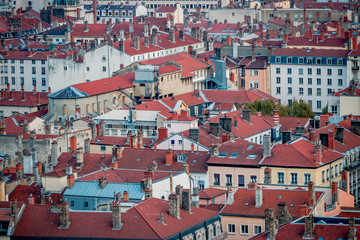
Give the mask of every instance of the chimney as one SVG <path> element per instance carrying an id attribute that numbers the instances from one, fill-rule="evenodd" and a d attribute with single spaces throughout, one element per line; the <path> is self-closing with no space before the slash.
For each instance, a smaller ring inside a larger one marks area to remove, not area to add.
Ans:
<path id="1" fill-rule="evenodd" d="M 340 143 L 344 143 L 344 128 L 339 126 L 335 127 L 335 140 L 339 141 Z"/>
<path id="2" fill-rule="evenodd" d="M 278 205 L 278 221 L 279 225 L 281 225 L 283 224 L 291 221 L 291 217 L 289 212 L 288 207 L 286 202 L 279 202 Z"/>
<path id="3" fill-rule="evenodd" d="M 75 177 L 72 173 L 71 175 L 68 175 L 67 178 L 67 187 L 70 188 L 72 187 L 75 181 Z M 71 167 L 70 165 L 69 167 Z"/>
<path id="4" fill-rule="evenodd" d="M 158 37 L 157 33 L 153 33 L 151 36 L 151 44 L 157 46 L 158 44 Z"/>
<path id="5" fill-rule="evenodd" d="M 15 225 L 16 225 L 18 218 L 18 206 L 16 197 L 10 200 L 10 217 L 11 215 L 14 219 Z"/>
<path id="6" fill-rule="evenodd" d="M 101 188 L 101 189 L 105 187 L 106 183 L 106 177 L 102 176 L 99 178 L 99 188 Z"/>
<path id="7" fill-rule="evenodd" d="M 172 117 L 171 115 L 171 120 L 176 120 L 177 122 L 178 118 L 178 113 L 176 112 L 171 112 Z"/>
<path id="8" fill-rule="evenodd" d="M 169 149 L 170 150 L 166 151 L 165 155 L 165 159 L 166 165 L 171 165 L 173 162 L 173 150 Z"/>
<path id="9" fill-rule="evenodd" d="M 299 206 L 300 210 L 299 209 L 300 213 L 300 217 L 305 216 L 307 216 L 309 213 L 308 205 L 307 204 L 303 204 Z"/>
<path id="10" fill-rule="evenodd" d="M 88 138 L 84 140 L 84 153 L 90 153 L 90 139 Z"/>
<path id="11" fill-rule="evenodd" d="M 84 152 L 82 147 L 80 147 L 75 151 L 76 153 L 76 168 L 79 169 L 80 169 L 84 161 Z"/>
<path id="12" fill-rule="evenodd" d="M 219 123 L 217 122 L 211 122 L 209 123 L 210 127 L 210 134 L 216 137 L 220 136 L 219 135 Z"/>
<path id="13" fill-rule="evenodd" d="M 284 144 L 292 140 L 292 131 L 283 131 L 281 132 L 282 136 L 282 143 Z"/>
<path id="14" fill-rule="evenodd" d="M 273 120 L 275 124 L 279 125 L 279 110 L 278 109 L 274 109 L 273 112 Z"/>
<path id="15" fill-rule="evenodd" d="M 0 201 L 6 201 L 6 199 L 5 194 L 6 196 L 5 187 L 5 179 L 1 178 L 0 181 Z"/>
<path id="16" fill-rule="evenodd" d="M 40 162 L 36 162 L 36 166 L 38 167 L 38 172 L 40 176 L 42 173 L 42 163 Z"/>
<path id="17" fill-rule="evenodd" d="M 333 181 L 331 184 L 331 190 L 332 202 L 332 206 L 335 206 L 336 204 L 337 201 L 338 203 L 338 183 Z"/>
<path id="18" fill-rule="evenodd" d="M 60 212 L 60 224 L 59 228 L 62 229 L 68 229 L 69 225 L 70 225 L 69 214 L 69 205 L 68 201 L 66 201 L 59 204 Z"/>
<path id="19" fill-rule="evenodd" d="M 355 218 L 354 217 L 350 217 L 348 220 L 349 225 L 348 240 L 355 240 L 356 238 L 355 220 Z"/>
<path id="20" fill-rule="evenodd" d="M 16 166 L 16 179 L 19 180 L 23 180 L 24 176 L 24 168 L 23 164 L 19 163 L 17 163 Z"/>
<path id="21" fill-rule="evenodd" d="M 140 41 L 139 37 L 135 36 L 132 41 L 133 41 L 133 43 L 132 47 L 137 50 L 140 50 Z"/>
<path id="22" fill-rule="evenodd" d="M 100 127 L 99 131 L 98 136 L 104 136 L 105 134 L 105 122 L 106 121 L 102 120 L 100 122 Z"/>
<path id="23" fill-rule="evenodd" d="M 119 201 L 113 201 L 112 204 L 112 229 L 115 230 L 120 230 L 122 225 L 121 220 L 121 205 Z"/>
<path id="24" fill-rule="evenodd" d="M 359 136 L 360 136 L 360 120 L 351 120 L 351 132 Z"/>
<path id="25" fill-rule="evenodd" d="M 349 172 L 345 170 L 344 169 L 341 173 L 340 188 L 344 191 L 348 193 L 350 192 L 350 187 L 349 183 L 350 185 L 349 178 Z"/>
<path id="26" fill-rule="evenodd" d="M 169 197 L 169 214 L 174 217 L 178 219 L 180 219 L 180 196 L 177 194 L 170 194 Z"/>
<path id="27" fill-rule="evenodd" d="M 70 136 L 70 150 L 71 152 L 75 152 L 77 148 L 77 141 L 76 136 L 72 136 L 71 138 Z"/>
<path id="28" fill-rule="evenodd" d="M 271 136 L 269 135 L 264 135 L 263 138 L 263 156 L 264 158 L 272 156 L 271 155 Z"/>
<path id="29" fill-rule="evenodd" d="M 262 189 L 263 188 L 259 187 L 255 190 L 255 207 L 257 207 L 258 208 L 262 206 L 263 202 L 263 194 Z"/>
<path id="30" fill-rule="evenodd" d="M 158 141 L 159 143 L 168 138 L 168 129 L 164 127 L 160 128 L 158 128 Z"/>
<path id="31" fill-rule="evenodd" d="M 252 61 L 256 61 L 256 47 L 254 43 L 252 45 Z"/>
<path id="32" fill-rule="evenodd" d="M 84 24 L 84 32 L 88 32 L 89 30 L 89 28 L 88 21 L 85 21 Z"/>
<path id="33" fill-rule="evenodd" d="M 191 208 L 192 204 L 191 193 L 190 189 L 184 189 L 182 192 L 182 209 L 183 209 L 189 213 L 191 213 Z"/>
<path id="34" fill-rule="evenodd" d="M 218 156 L 219 152 L 219 144 L 213 143 L 211 143 L 210 146 L 210 151 L 209 149 L 211 157 L 216 156 Z"/>
<path id="35" fill-rule="evenodd" d="M 129 192 L 128 191 L 124 191 L 123 194 L 123 202 L 129 202 Z"/>
<path id="36" fill-rule="evenodd" d="M 304 238 L 309 239 L 313 239 L 315 234 L 314 231 L 314 217 L 311 213 L 310 215 L 305 217 L 305 229 Z"/>
<path id="37" fill-rule="evenodd" d="M 231 118 L 224 116 L 226 117 L 221 117 L 219 118 L 220 124 L 220 125 L 222 128 L 224 130 L 231 133 L 232 131 L 232 118 Z"/>
<path id="38" fill-rule="evenodd" d="M 243 115 L 243 120 L 249 122 L 247 123 L 251 123 L 251 119 L 250 114 L 251 114 L 251 110 L 247 109 L 243 109 L 242 113 Z"/>
<path id="39" fill-rule="evenodd" d="M 173 30 L 170 30 L 169 35 L 169 41 L 173 42 L 174 44 L 175 42 L 175 34 Z"/>
<path id="40" fill-rule="evenodd" d="M 189 129 L 189 138 L 194 141 L 197 142 L 199 141 L 199 129 L 197 128 L 193 128 Z"/>
<path id="41" fill-rule="evenodd" d="M 145 47 L 149 47 L 149 37 L 148 36 L 144 36 L 144 43 Z"/>
<path id="42" fill-rule="evenodd" d="M 321 30 L 320 33 L 320 41 L 324 41 L 325 38 L 324 34 L 324 30 Z"/>
<path id="43" fill-rule="evenodd" d="M 352 50 L 356 51 L 358 47 L 358 43 L 357 36 L 353 36 L 351 40 L 352 42 Z"/>
<path id="44" fill-rule="evenodd" d="M 182 205 L 182 198 L 183 186 L 180 185 L 180 184 L 176 186 L 175 189 L 175 194 L 179 195 L 179 200 Z"/>
<path id="45" fill-rule="evenodd" d="M 265 231 L 269 231 L 269 239 L 274 240 L 275 238 L 275 234 L 277 227 L 277 221 L 274 213 L 274 209 L 270 208 L 271 209 L 265 209 Z"/>
<path id="46" fill-rule="evenodd" d="M 309 207 L 314 207 L 314 206 L 316 202 L 315 193 L 315 189 L 314 182 L 312 181 L 310 181 L 308 185 L 308 203 Z"/>
<path id="47" fill-rule="evenodd" d="M 125 48 L 124 45 L 125 47 L 124 42 L 124 41 L 122 38 L 119 42 L 119 50 L 120 52 L 124 52 Z"/>

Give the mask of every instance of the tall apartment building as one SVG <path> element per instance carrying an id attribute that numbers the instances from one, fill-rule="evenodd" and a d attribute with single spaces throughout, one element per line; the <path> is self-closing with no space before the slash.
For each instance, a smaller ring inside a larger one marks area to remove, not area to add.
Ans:
<path id="1" fill-rule="evenodd" d="M 308 103 L 312 108 L 314 112 L 321 112 L 324 107 L 328 104 L 328 97 L 332 92 L 340 90 L 347 86 L 347 58 L 349 51 L 345 50 L 306 49 L 289 49 L 284 48 L 275 50 L 271 58 L 270 76 L 271 88 L 271 95 L 279 99 L 282 104 L 291 104 L 294 99 L 298 100 L 302 100 Z"/>

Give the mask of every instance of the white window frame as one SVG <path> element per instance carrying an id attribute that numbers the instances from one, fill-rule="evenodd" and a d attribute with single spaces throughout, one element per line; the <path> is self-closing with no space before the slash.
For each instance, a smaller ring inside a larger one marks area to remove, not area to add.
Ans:
<path id="1" fill-rule="evenodd" d="M 228 234 L 235 235 L 236 233 L 236 224 L 234 223 L 229 223 L 228 222 L 227 227 Z M 232 225 L 234 226 L 234 232 L 230 232 L 229 229 L 230 231 L 229 226 Z"/>

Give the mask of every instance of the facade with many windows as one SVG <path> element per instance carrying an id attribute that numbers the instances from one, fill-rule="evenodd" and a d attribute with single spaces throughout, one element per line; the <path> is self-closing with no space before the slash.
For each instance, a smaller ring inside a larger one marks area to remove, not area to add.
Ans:
<path id="1" fill-rule="evenodd" d="M 340 90 L 346 87 L 347 71 L 347 56 L 350 51 L 344 50 L 300 49 L 277 49 L 271 57 L 271 80 L 271 95 L 279 99 L 282 104 L 291 104 L 294 99 L 307 102 L 312 108 L 314 112 L 321 112 L 324 107 L 328 104 L 328 97 L 332 92 Z"/>

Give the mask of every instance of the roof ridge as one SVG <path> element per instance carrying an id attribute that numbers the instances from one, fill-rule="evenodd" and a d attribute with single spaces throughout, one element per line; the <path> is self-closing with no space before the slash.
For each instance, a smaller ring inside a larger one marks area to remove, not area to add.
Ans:
<path id="1" fill-rule="evenodd" d="M 319 167 L 317 166 L 316 165 L 316 161 L 314 164 L 314 161 L 305 156 L 305 155 L 296 148 L 293 146 L 292 145 L 292 144 L 287 145 L 290 146 L 304 157 L 309 161 L 311 161 L 311 162 L 315 167 Z M 301 138 L 298 139 L 301 140 Z M 310 142 L 309 142 L 309 143 L 313 144 Z M 303 140 L 305 140 L 304 138 Z"/>

